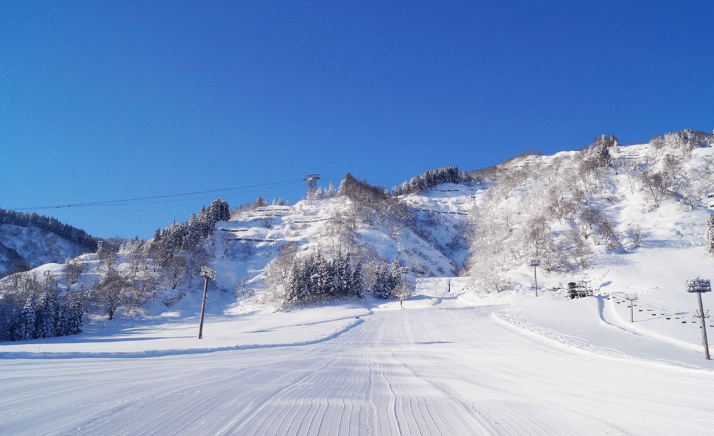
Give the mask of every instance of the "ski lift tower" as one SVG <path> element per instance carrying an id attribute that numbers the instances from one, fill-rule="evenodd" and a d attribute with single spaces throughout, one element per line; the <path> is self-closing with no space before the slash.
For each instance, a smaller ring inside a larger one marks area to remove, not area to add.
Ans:
<path id="1" fill-rule="evenodd" d="M 704 312 L 701 294 L 704 292 L 711 292 L 711 287 L 710 280 L 701 279 L 697 276 L 695 279 L 686 281 L 686 291 L 690 293 L 698 293 L 699 312 L 695 313 L 695 317 L 701 319 L 702 339 L 702 344 L 704 348 L 706 360 L 710 360 L 710 356 L 706 331 L 706 323 L 705 318 L 709 318 L 708 313 Z"/>
<path id="2" fill-rule="evenodd" d="M 307 197 L 310 198 L 316 193 L 317 189 L 317 181 L 320 180 L 320 175 L 321 174 L 317 173 L 315 174 L 311 174 L 307 175 L 304 179 L 307 183 Z"/>

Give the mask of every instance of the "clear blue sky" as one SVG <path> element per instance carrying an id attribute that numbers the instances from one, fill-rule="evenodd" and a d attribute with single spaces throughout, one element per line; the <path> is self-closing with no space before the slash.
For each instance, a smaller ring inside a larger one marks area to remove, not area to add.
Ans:
<path id="1" fill-rule="evenodd" d="M 388 188 L 428 169 L 452 165 L 468 170 L 492 165 L 531 149 L 549 153 L 583 147 L 599 134 L 615 134 L 623 143 L 649 140 L 652 134 L 691 128 L 710 131 L 714 128 L 714 7 L 711 2 L 595 1 L 336 2 L 318 1 L 200 3 L 87 1 L 5 1 L 0 4 L 0 208 L 11 209 L 176 194 L 296 180 L 311 172 L 339 182 L 346 172 Z M 216 196 L 226 199 L 231 206 L 255 200 L 258 195 L 298 200 L 306 191 L 303 181 L 284 184 L 117 205 L 38 210 L 97 236 L 152 237 L 154 229 L 185 219 Z"/>

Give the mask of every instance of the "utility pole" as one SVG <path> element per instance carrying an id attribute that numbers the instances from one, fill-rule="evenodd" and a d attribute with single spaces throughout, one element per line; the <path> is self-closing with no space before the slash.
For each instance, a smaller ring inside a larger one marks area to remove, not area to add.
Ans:
<path id="1" fill-rule="evenodd" d="M 215 271 L 207 267 L 202 267 L 200 273 L 201 276 L 205 278 L 202 304 L 200 322 L 199 332 L 198 339 L 202 339 L 202 331 L 204 318 L 205 308 L 207 296 L 207 290 L 208 280 L 215 280 Z"/>
<path id="2" fill-rule="evenodd" d="M 536 266 L 540 266 L 541 262 L 540 259 L 534 259 L 530 261 L 530 266 L 533 266 L 534 270 L 535 290 L 535 294 L 536 298 L 538 296 L 537 287 L 537 279 Z"/>
<path id="3" fill-rule="evenodd" d="M 633 312 L 634 302 L 638 300 L 638 298 L 636 294 L 625 295 L 625 299 L 629 301 L 629 306 L 631 310 L 630 322 L 633 323 Z"/>
<path id="4" fill-rule="evenodd" d="M 686 281 L 686 290 L 690 293 L 697 293 L 698 296 L 699 310 L 695 312 L 695 317 L 701 319 L 702 339 L 702 344 L 704 348 L 706 360 L 710 360 L 710 356 L 706 331 L 706 323 L 705 319 L 709 317 L 708 312 L 704 312 L 701 294 L 705 292 L 711 292 L 711 285 L 709 280 L 700 279 L 698 276 L 695 279 Z"/>

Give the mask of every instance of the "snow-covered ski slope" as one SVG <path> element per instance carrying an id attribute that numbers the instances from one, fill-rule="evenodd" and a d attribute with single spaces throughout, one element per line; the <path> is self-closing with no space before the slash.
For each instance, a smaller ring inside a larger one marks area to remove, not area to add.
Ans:
<path id="1" fill-rule="evenodd" d="M 196 319 L 150 326 L 129 325 L 106 336 L 89 333 L 51 343 L 36 341 L 3 346 L 0 367 L 0 434 L 25 435 L 58 434 L 82 434 L 399 435 L 480 435 L 485 434 L 570 435 L 574 434 L 703 435 L 712 433 L 714 371 L 705 363 L 687 365 L 618 353 L 570 336 L 549 337 L 508 318 L 509 305 L 472 306 L 459 288 L 466 284 L 454 278 L 451 294 L 443 279 L 421 281 L 416 295 L 399 310 L 399 303 L 369 300 L 363 305 L 343 304 L 273 315 L 245 315 L 239 320 L 209 318 L 204 330 L 205 343 L 195 339 Z M 612 338 L 614 334 L 602 323 L 588 322 L 589 333 Z"/>
<path id="2" fill-rule="evenodd" d="M 585 325 L 587 320 L 610 325 L 630 334 L 654 340 L 665 348 L 672 346 L 702 352 L 699 320 L 694 318 L 697 307 L 696 296 L 685 292 L 685 282 L 698 276 L 714 280 L 714 257 L 706 252 L 705 239 L 712 201 L 707 196 L 714 188 L 710 168 L 714 154 L 714 148 L 696 148 L 688 155 L 677 154 L 676 150 L 657 150 L 647 144 L 620 147 L 611 151 L 613 158 L 619 160 L 619 170 L 609 167 L 589 189 L 588 205 L 610 220 L 621 245 L 611 250 L 594 229 L 587 240 L 592 251 L 586 269 L 546 272 L 538 268 L 538 284 L 545 301 L 534 300 L 534 269 L 528 265 L 531 257 L 504 257 L 505 273 L 512 281 L 510 288 L 502 295 L 483 295 L 478 300 L 511 304 L 516 307 L 512 315 L 519 313 L 534 324 L 577 336 L 590 338 Z M 567 176 L 572 170 L 569 163 L 578 152 L 564 152 L 551 156 L 531 156 L 506 164 L 510 175 L 521 169 L 526 174 L 514 188 L 498 202 L 492 203 L 488 212 L 480 214 L 494 220 L 502 220 L 505 212 L 509 212 L 514 235 L 531 214 L 543 213 L 548 191 L 562 189 L 558 174 Z M 672 153 L 682 160 L 676 172 L 676 190 L 696 197 L 698 204 L 694 207 L 684 204 L 680 194 L 663 196 L 655 208 L 632 171 L 633 165 L 641 165 L 655 170 L 661 168 L 668 153 Z M 566 301 L 564 289 L 569 282 L 587 283 L 592 291 L 603 298 L 588 298 L 586 302 Z M 554 234 L 569 232 L 581 233 L 585 227 L 576 213 L 574 220 L 551 220 L 549 225 Z M 634 323 L 630 323 L 630 313 L 625 296 L 638 297 L 633 309 Z M 714 300 L 710 293 L 703 296 L 705 310 L 711 309 Z M 631 231 L 635 226 L 641 231 L 641 242 L 634 244 Z M 631 347 L 620 342 L 621 351 L 632 353 Z M 708 330 L 714 331 L 714 324 L 710 318 L 707 323 Z M 509 244 L 512 237 L 504 240 L 504 245 Z"/>
<path id="3" fill-rule="evenodd" d="M 416 213 L 416 224 L 399 228 L 361 223 L 347 200 L 336 198 L 259 209 L 219 224 L 215 237 L 207 243 L 218 278 L 210 289 L 203 340 L 196 340 L 202 282 L 179 285 L 182 293 L 167 307 L 158 300 L 144 312 L 120 313 L 113 322 L 93 313 L 78 336 L 0 344 L 0 434 L 517 434 L 562 434 L 709 435 L 714 421 L 714 365 L 704 360 L 699 325 L 693 317 L 697 298 L 685 292 L 684 281 L 699 276 L 710 279 L 714 259 L 704 249 L 710 178 L 702 168 L 714 161 L 714 148 L 698 148 L 683 158 L 679 174 L 686 174 L 701 201 L 695 208 L 668 194 L 654 208 L 635 178 L 610 166 L 589 187 L 572 176 L 578 151 L 521 158 L 502 164 L 500 179 L 479 185 L 440 185 L 426 192 L 399 197 Z M 320 249 L 334 255 L 347 237 L 353 238 L 353 246 L 365 253 L 371 250 L 387 261 L 397 257 L 412 268 L 408 278 L 417 283 L 416 292 L 399 309 L 399 302 L 371 299 L 337 301 L 275 313 L 276 301 L 263 287 L 266 268 L 285 244 L 297 243 L 299 252 Z M 538 271 L 538 298 L 535 294 L 530 254 L 519 250 L 519 232 L 534 214 L 545 213 L 549 192 L 556 192 L 562 176 L 572 177 L 587 195 L 587 204 L 609 219 L 623 246 L 611 249 L 596 229 L 582 227 L 580 211 L 573 220 L 551 218 L 548 224 L 556 238 L 566 232 L 592 232 L 584 239 L 592 250 L 586 269 Z M 470 252 L 463 232 L 473 223 L 490 222 L 504 249 L 495 263 L 512 282 L 503 292 L 490 294 L 475 277 L 454 277 Z M 640 145 L 612 149 L 613 157 L 659 169 L 666 151 Z M 570 281 L 587 282 L 594 296 L 570 301 L 564 289 Z M 89 254 L 85 285 L 96 279 L 96 261 Z M 632 324 L 625 295 L 638 295 Z M 705 310 L 713 310 L 714 296 L 703 296 Z M 633 242 L 633 225 L 642 231 L 639 245 Z M 61 265 L 47 265 L 43 268 L 61 274 Z M 710 342 L 714 335 L 714 324 L 707 320 Z"/>

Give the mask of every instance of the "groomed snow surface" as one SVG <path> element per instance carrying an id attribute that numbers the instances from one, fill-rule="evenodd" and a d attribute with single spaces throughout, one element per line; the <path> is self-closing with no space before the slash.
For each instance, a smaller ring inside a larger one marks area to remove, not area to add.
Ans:
<path id="1" fill-rule="evenodd" d="M 480 298 L 469 291 L 465 279 L 452 279 L 452 292 L 448 292 L 448 279 L 420 279 L 416 293 L 400 309 L 399 303 L 368 299 L 278 313 L 207 316 L 203 340 L 196 340 L 198 317 L 169 311 L 154 319 L 134 320 L 122 317 L 111 323 L 90 325 L 78 336 L 0 345 L 0 435 L 86 434 L 285 435 L 582 435 L 586 434 L 687 435 L 712 434 L 714 419 L 714 365 L 704 360 L 701 348 L 660 340 L 623 327 L 629 320 L 615 298 L 595 296 L 571 301 L 556 291 L 543 291 L 537 299 L 527 290 L 509 295 Z"/>

